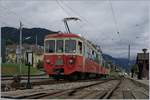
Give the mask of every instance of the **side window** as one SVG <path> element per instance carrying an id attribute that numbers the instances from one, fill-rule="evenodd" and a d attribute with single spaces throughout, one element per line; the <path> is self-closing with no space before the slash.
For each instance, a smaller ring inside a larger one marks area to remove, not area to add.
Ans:
<path id="1" fill-rule="evenodd" d="M 99 54 L 96 54 L 96 59 L 95 60 L 99 65 L 99 61 L 100 57 L 99 59 Z"/>
<path id="2" fill-rule="evenodd" d="M 85 57 L 88 58 L 88 49 L 86 44 L 85 47 Z"/>
<path id="3" fill-rule="evenodd" d="M 103 61 L 103 67 L 105 67 L 105 61 Z"/>
<path id="4" fill-rule="evenodd" d="M 82 48 L 82 42 L 78 41 L 78 51 L 81 55 L 82 54 L 82 50 L 83 46 Z"/>
<path id="5" fill-rule="evenodd" d="M 92 60 L 96 61 L 94 60 L 96 59 L 94 50 L 92 50 Z"/>

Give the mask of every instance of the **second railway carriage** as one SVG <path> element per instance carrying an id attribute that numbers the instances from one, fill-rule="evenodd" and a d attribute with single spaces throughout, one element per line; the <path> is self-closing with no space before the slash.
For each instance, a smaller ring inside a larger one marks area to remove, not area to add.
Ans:
<path id="1" fill-rule="evenodd" d="M 44 68 L 47 74 L 52 77 L 55 78 L 63 78 L 68 79 L 73 78 L 77 79 L 82 78 L 96 77 L 109 74 L 109 67 L 108 67 L 103 59 L 102 54 L 102 52 L 96 49 L 96 47 L 91 43 L 85 39 L 79 36 L 80 35 L 72 34 L 59 33 L 57 34 L 47 35 L 44 40 Z"/>

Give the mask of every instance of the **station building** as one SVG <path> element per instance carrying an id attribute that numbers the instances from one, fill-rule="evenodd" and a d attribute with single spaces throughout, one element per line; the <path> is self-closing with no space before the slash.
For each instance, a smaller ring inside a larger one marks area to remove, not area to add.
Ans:
<path id="1" fill-rule="evenodd" d="M 145 52 L 147 51 L 147 49 L 143 49 L 143 53 L 137 53 L 136 63 L 138 66 L 138 79 L 144 79 L 142 78 L 149 79 L 149 53 Z"/>

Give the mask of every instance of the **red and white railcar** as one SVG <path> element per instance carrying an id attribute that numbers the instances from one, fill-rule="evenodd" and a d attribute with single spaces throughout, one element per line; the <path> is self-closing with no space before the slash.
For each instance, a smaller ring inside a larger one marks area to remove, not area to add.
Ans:
<path id="1" fill-rule="evenodd" d="M 105 64 L 102 56 L 102 52 L 99 52 L 94 45 L 90 43 L 90 42 L 83 38 L 78 35 L 74 34 L 59 33 L 57 34 L 47 35 L 44 40 L 44 68 L 47 74 L 55 78 L 67 78 L 74 77 L 79 78 L 84 77 L 82 78 L 93 76 L 91 75 L 96 76 L 105 75 L 109 74 L 109 68 L 105 66 Z"/>

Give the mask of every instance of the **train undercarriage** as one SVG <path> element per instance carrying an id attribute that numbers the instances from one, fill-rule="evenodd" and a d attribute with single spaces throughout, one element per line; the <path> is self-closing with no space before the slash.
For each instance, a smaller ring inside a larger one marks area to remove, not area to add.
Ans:
<path id="1" fill-rule="evenodd" d="M 64 75 L 60 73 L 53 75 L 49 75 L 49 77 L 54 79 L 57 80 L 63 79 L 64 80 L 70 80 L 70 81 L 74 80 L 78 80 L 91 79 L 102 78 L 106 78 L 110 76 L 107 74 L 103 74 L 89 73 L 83 73 L 79 72 L 75 72 L 69 75 Z"/>

